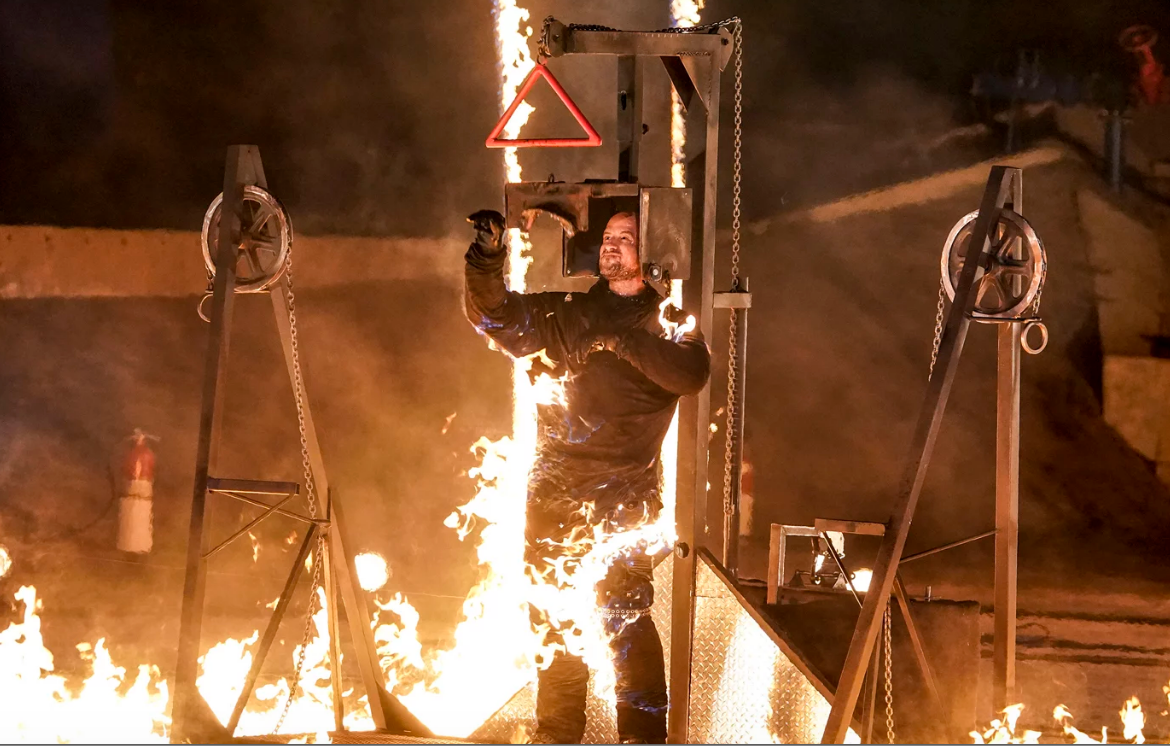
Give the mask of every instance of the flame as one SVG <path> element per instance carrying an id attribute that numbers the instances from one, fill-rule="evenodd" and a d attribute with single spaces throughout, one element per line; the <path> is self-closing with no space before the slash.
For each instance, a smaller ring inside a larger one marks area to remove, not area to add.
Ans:
<path id="1" fill-rule="evenodd" d="M 678 94 L 671 88 L 671 179 L 673 187 L 686 187 L 685 161 L 686 125 L 685 112 Z M 700 22 L 700 13 L 704 6 L 706 0 L 671 0 L 670 6 L 671 16 L 671 26 L 676 27 L 694 27 Z"/>
<path id="2" fill-rule="evenodd" d="M 863 593 L 868 591 L 872 577 L 872 570 L 867 568 L 862 568 L 855 571 L 851 579 L 854 589 L 859 593 Z"/>
<path id="3" fill-rule="evenodd" d="M 993 719 L 989 728 L 981 734 L 977 731 L 970 731 L 974 744 L 986 744 L 1025 743 L 1032 744 L 1039 743 L 1040 732 L 1029 730 L 1025 730 L 1021 736 L 1016 736 L 1016 726 L 1021 713 L 1024 708 L 1024 704 L 1015 704 L 1003 709 L 1003 719 Z"/>
<path id="4" fill-rule="evenodd" d="M 0 578 L 5 577 L 11 568 L 12 562 L 8 549 L 4 546 L 0 544 Z"/>
<path id="5" fill-rule="evenodd" d="M 248 536 L 250 540 L 252 548 L 252 558 L 254 563 L 257 562 L 260 549 L 260 544 L 258 539 L 253 533 L 249 531 Z"/>
<path id="6" fill-rule="evenodd" d="M 93 645 L 83 644 L 77 646 L 82 659 L 91 665 L 92 673 L 77 690 L 70 688 L 64 677 L 54 673 L 54 658 L 43 642 L 39 613 L 41 606 L 34 586 L 22 586 L 13 596 L 23 607 L 20 621 L 12 622 L 0 635 L 0 692 L 3 696 L 5 716 L 0 719 L 0 743 L 86 742 L 130 743 L 167 742 L 169 719 L 166 714 L 169 697 L 165 681 L 154 666 L 139 666 L 133 679 L 127 679 L 127 670 L 114 664 L 102 638 Z"/>
<path id="7" fill-rule="evenodd" d="M 1128 741 L 1138 744 L 1146 743 L 1143 731 L 1146 721 L 1140 702 L 1136 696 L 1131 696 L 1124 704 L 1119 714 L 1123 724 L 1123 737 Z"/>
<path id="8" fill-rule="evenodd" d="M 362 589 L 368 592 L 373 592 L 383 587 L 389 579 L 390 571 L 386 561 L 381 555 L 375 552 L 366 552 L 353 557 L 359 583 Z"/>
<path id="9" fill-rule="evenodd" d="M 1054 707 L 1053 717 L 1062 727 L 1065 733 L 1073 737 L 1075 743 L 1088 744 L 1107 743 L 1107 728 L 1103 726 L 1101 730 L 1101 740 L 1098 741 L 1076 728 L 1072 724 L 1072 715 L 1070 710 L 1065 705 L 1061 704 Z"/>
<path id="10" fill-rule="evenodd" d="M 317 609 L 312 618 L 314 633 L 305 649 L 301 678 L 294 698 L 280 729 L 275 731 L 291 687 L 285 677 L 256 687 L 252 698 L 242 716 L 235 735 L 261 735 L 276 732 L 284 734 L 316 733 L 315 743 L 329 742 L 327 732 L 334 727 L 331 674 L 328 658 L 329 645 L 327 600 L 323 588 L 317 588 Z M 258 639 L 258 632 L 243 640 L 229 638 L 212 647 L 200 660 L 200 672 L 195 685 L 217 718 L 226 725 L 253 660 L 252 647 Z M 347 702 L 344 722 L 347 729 L 360 731 L 374 729 L 364 696 L 355 702 Z M 291 655 L 294 666 L 301 653 L 301 645 L 296 645 Z"/>

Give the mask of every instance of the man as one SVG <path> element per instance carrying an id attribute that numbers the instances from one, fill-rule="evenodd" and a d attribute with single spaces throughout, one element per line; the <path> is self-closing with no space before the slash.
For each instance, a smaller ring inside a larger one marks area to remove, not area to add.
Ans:
<path id="1" fill-rule="evenodd" d="M 659 453 L 679 397 L 699 392 L 709 376 L 710 354 L 700 335 L 692 331 L 678 340 L 667 339 L 659 319 L 661 297 L 644 279 L 638 253 L 638 221 L 632 213 L 617 213 L 607 223 L 599 253 L 599 280 L 588 292 L 520 294 L 506 290 L 503 275 L 506 258 L 503 217 L 494 211 L 479 211 L 470 217 L 477 235 L 466 255 L 465 313 L 473 325 L 514 358 L 545 351 L 555 377 L 566 376 L 565 404 L 539 408 L 537 455 L 530 477 L 526 509 L 526 561 L 535 580 L 556 584 L 556 567 L 569 567 L 588 547 L 567 544 L 584 529 L 600 525 L 614 531 L 633 528 L 655 518 L 661 507 Z M 615 664 L 618 734 L 622 743 L 665 743 L 667 695 L 661 643 L 649 612 L 653 599 L 651 559 L 641 552 L 615 562 L 597 594 L 609 632 Z M 560 653 L 538 676 L 535 743 L 577 743 L 584 734 L 588 670 L 581 659 Z M 553 643 L 559 631 L 539 609 L 532 609 L 533 623 L 550 632 Z"/>

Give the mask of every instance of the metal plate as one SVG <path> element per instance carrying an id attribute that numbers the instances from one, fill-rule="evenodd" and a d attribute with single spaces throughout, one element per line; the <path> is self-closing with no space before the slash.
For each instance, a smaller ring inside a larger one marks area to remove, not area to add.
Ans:
<path id="1" fill-rule="evenodd" d="M 830 704 L 775 644 L 703 558 L 697 565 L 695 619 L 688 738 L 689 743 L 815 743 L 819 741 L 830 711 Z"/>

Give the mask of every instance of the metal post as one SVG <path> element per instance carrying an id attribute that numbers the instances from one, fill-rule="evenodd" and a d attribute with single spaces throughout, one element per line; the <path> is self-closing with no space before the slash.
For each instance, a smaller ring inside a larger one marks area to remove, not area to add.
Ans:
<path id="1" fill-rule="evenodd" d="M 216 242 L 216 264 L 204 380 L 187 551 L 186 568 L 176 663 L 175 694 L 172 709 L 172 739 L 198 741 L 222 736 L 223 730 L 196 688 L 206 585 L 206 567 L 204 556 L 210 547 L 210 537 L 205 525 L 208 479 L 218 461 L 218 447 L 225 390 L 231 325 L 234 306 L 235 271 L 244 186 L 251 184 L 266 186 L 258 151 L 255 146 L 234 145 L 227 148 L 222 204 Z"/>
<path id="2" fill-rule="evenodd" d="M 337 588 L 333 568 L 335 548 L 332 541 L 326 541 L 322 571 L 322 583 L 324 587 L 327 618 L 327 631 L 329 638 L 328 653 L 335 731 L 345 731 L 344 722 L 345 711 L 342 678 L 342 664 L 339 627 L 339 616 Z M 332 494 L 329 498 L 330 511 L 329 516 L 332 520 Z"/>
<path id="3" fill-rule="evenodd" d="M 1119 110 L 1111 110 L 1105 114 L 1105 139 L 1104 148 L 1110 183 L 1112 190 L 1117 193 L 1121 191 L 1123 182 L 1122 177 L 1124 161 L 1124 128 L 1125 120 L 1123 112 Z M 1017 208 L 1015 212 L 1021 212 Z"/>
<path id="4" fill-rule="evenodd" d="M 909 457 L 899 486 L 897 499 L 875 561 L 870 587 L 852 637 L 830 713 L 822 739 L 822 743 L 844 743 L 860 691 L 866 669 L 881 626 L 882 616 L 892 591 L 899 563 L 925 478 L 927 467 L 939 432 L 970 322 L 968 314 L 975 301 L 975 272 L 985 262 L 991 234 L 997 224 L 1000 210 L 1006 201 L 1011 169 L 1000 166 L 992 168 L 974 225 L 971 248 L 957 284 L 954 301 L 946 319 L 934 373 L 928 384 L 925 398 L 916 423 Z"/>
<path id="5" fill-rule="evenodd" d="M 669 691 L 668 740 L 674 744 L 687 741 L 693 626 L 695 569 L 695 551 L 705 543 L 707 511 L 707 461 L 711 392 L 709 382 L 696 396 L 684 398 L 680 404 L 680 416 L 676 519 L 680 544 L 673 575 L 673 590 Z M 699 309 L 698 327 L 706 339 L 712 339 L 718 147 L 720 71 L 714 57 L 706 57 L 701 66 L 706 68 L 707 91 L 702 97 L 705 104 L 706 128 L 688 127 L 694 149 L 687 165 L 687 184 L 694 188 L 695 234 L 692 243 L 692 279 L 684 284 L 684 308 Z"/>
<path id="6" fill-rule="evenodd" d="M 1017 559 L 1018 537 L 1021 352 L 1021 323 L 1006 323 L 998 327 L 997 386 L 996 506 L 993 672 L 993 707 L 1001 710 L 1014 702 L 1017 595 Z M 1012 180 L 1012 210 L 1022 213 L 1022 175 L 1017 169 Z M 1010 250 L 1013 258 L 1019 259 L 1023 248 L 1016 243 Z"/>
<path id="7" fill-rule="evenodd" d="M 733 430 L 727 433 L 727 437 L 732 438 L 731 459 L 731 481 L 730 510 L 725 512 L 723 531 L 723 565 L 733 577 L 738 577 L 738 562 L 739 534 L 742 518 L 741 514 L 742 478 L 744 447 L 745 406 L 746 392 L 746 364 L 748 321 L 748 307 L 730 310 L 736 317 L 736 334 L 735 345 L 737 361 Z M 744 294 L 750 292 L 748 278 L 743 277 L 740 289 Z"/>
<path id="8" fill-rule="evenodd" d="M 640 57 L 633 55 L 618 56 L 617 132 L 618 142 L 618 182 L 637 183 L 639 179 L 640 167 L 639 159 L 643 124 L 642 85 L 644 65 Z"/>

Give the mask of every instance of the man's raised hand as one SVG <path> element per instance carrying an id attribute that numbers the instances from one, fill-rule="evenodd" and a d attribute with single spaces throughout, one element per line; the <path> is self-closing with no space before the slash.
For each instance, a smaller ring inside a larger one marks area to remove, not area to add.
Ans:
<path id="1" fill-rule="evenodd" d="M 503 238 L 505 229 L 505 223 L 503 215 L 494 210 L 479 210 L 468 217 L 467 221 L 473 225 L 476 233 L 475 242 L 485 254 L 497 254 L 504 250 Z"/>

